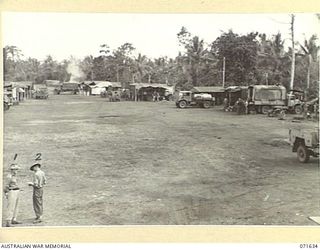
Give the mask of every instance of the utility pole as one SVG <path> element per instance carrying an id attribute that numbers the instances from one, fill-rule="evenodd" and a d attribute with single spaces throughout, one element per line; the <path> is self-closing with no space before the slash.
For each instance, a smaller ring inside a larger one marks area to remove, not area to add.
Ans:
<path id="1" fill-rule="evenodd" d="M 291 28 L 290 26 L 291 32 L 292 48 L 292 55 L 291 72 L 290 85 L 290 89 L 293 89 L 294 80 L 295 68 L 295 48 L 294 31 L 294 25 L 295 17 L 292 13 L 291 18 Z"/>
<path id="2" fill-rule="evenodd" d="M 222 86 L 225 87 L 225 57 L 223 57 L 223 67 L 222 74 L 223 72 L 222 81 Z"/>

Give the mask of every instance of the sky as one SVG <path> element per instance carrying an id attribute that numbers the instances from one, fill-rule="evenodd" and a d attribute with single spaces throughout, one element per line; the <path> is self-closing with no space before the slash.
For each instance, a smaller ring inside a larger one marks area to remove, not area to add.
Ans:
<path id="1" fill-rule="evenodd" d="M 88 55 L 99 56 L 100 44 L 107 44 L 113 50 L 127 42 L 132 43 L 136 49 L 136 53 L 141 53 L 153 58 L 162 56 L 175 57 L 181 49 L 178 43 L 177 34 L 184 25 L 192 35 L 197 35 L 210 45 L 221 33 L 230 29 L 239 34 L 246 34 L 253 31 L 265 33 L 270 37 L 280 31 L 288 46 L 290 42 L 290 14 L 284 14 L 122 14 L 100 13 L 53 13 L 3 12 L 2 17 L 2 46 L 14 45 L 21 49 L 25 57 L 31 57 L 43 60 L 47 55 L 51 55 L 55 60 L 61 61 L 72 56 L 81 59 Z M 320 23 L 314 14 L 296 14 L 295 27 L 296 40 L 303 43 L 304 39 L 316 33 L 320 39 Z"/>

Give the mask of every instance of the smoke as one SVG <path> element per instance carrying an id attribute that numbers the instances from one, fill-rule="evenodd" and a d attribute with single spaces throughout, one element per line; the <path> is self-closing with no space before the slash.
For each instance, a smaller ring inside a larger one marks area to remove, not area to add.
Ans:
<path id="1" fill-rule="evenodd" d="M 80 68 L 80 61 L 73 57 L 71 57 L 69 61 L 69 63 L 67 69 L 67 71 L 70 75 L 71 73 L 70 80 L 68 81 L 73 82 L 77 82 L 81 81 L 84 77 L 84 73 L 83 72 Z"/>

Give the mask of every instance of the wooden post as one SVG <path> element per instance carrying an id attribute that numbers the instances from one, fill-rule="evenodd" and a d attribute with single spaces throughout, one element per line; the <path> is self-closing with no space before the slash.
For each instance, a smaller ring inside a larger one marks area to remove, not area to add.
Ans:
<path id="1" fill-rule="evenodd" d="M 264 74 L 266 75 L 266 85 L 268 85 L 268 73 Z"/>

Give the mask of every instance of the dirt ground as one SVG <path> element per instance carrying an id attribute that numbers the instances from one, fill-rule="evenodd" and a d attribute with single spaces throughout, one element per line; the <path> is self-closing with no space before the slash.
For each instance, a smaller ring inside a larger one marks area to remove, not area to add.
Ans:
<path id="1" fill-rule="evenodd" d="M 292 123 L 292 115 L 284 121 L 262 115 L 249 115 L 239 116 L 234 113 L 223 112 L 220 107 L 209 109 L 192 108 L 184 109 L 177 109 L 173 102 L 123 102 L 111 103 L 100 97 L 92 97 L 64 95 L 51 97 L 47 100 L 28 100 L 4 113 L 4 177 L 8 173 L 7 169 L 15 154 L 18 153 L 18 162 L 22 168 L 20 172 L 21 196 L 19 220 L 23 222 L 22 226 L 33 226 L 32 191 L 26 184 L 31 178 L 30 165 L 34 163 L 36 153 L 42 152 L 42 163 L 48 179 L 48 184 L 45 188 L 44 205 L 44 222 L 38 226 L 123 225 L 160 225 L 185 224 L 238 225 L 316 225 L 307 216 L 320 216 L 319 201 L 319 173 L 318 160 L 313 158 L 306 164 L 298 163 L 296 157 L 287 143 L 289 128 L 298 126 L 315 127 L 317 123 L 309 121 L 302 124 Z M 3 211 L 5 211 L 5 199 L 3 199 Z"/>

